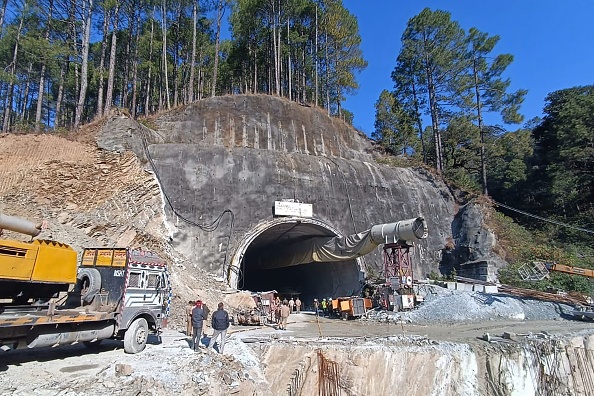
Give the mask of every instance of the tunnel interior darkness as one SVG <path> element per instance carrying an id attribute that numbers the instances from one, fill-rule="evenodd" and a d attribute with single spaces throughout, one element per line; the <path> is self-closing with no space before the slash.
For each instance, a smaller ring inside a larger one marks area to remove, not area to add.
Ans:
<path id="1" fill-rule="evenodd" d="M 272 226 L 264 231 L 255 238 L 246 249 L 241 264 L 241 270 L 238 278 L 237 289 L 255 292 L 276 290 L 281 298 L 299 297 L 303 302 L 305 309 L 311 307 L 314 298 L 322 299 L 357 295 L 361 289 L 363 276 L 356 259 L 345 261 L 320 263 L 316 262 L 270 269 L 259 269 L 259 257 L 272 250 L 281 255 L 285 252 L 290 255 L 289 250 L 295 242 L 317 237 L 335 237 L 335 233 L 321 225 L 302 222 L 287 222 Z"/>

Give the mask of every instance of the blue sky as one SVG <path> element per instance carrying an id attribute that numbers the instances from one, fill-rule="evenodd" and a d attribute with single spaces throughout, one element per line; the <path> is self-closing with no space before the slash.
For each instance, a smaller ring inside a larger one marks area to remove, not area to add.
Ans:
<path id="1" fill-rule="evenodd" d="M 514 61 L 503 75 L 511 79 L 511 90 L 528 89 L 528 94 L 520 111 L 526 120 L 541 116 L 547 94 L 557 90 L 582 85 L 594 84 L 594 0 L 503 0 L 481 1 L 457 0 L 427 1 L 405 0 L 343 0 L 343 4 L 358 20 L 364 58 L 368 61 L 368 67 L 356 77 L 360 87 L 356 94 L 348 97 L 343 106 L 354 114 L 354 126 L 369 135 L 373 132 L 375 112 L 374 105 L 383 89 L 391 90 L 394 86 L 390 76 L 400 49 L 400 40 L 408 21 L 427 7 L 433 10 L 450 11 L 452 20 L 458 21 L 464 30 L 474 27 L 490 35 L 500 35 L 500 40 L 492 54 L 511 53 L 514 57 Z M 515 130 L 520 126 L 508 126 L 508 130 Z M 499 123 L 498 119 L 490 122 Z"/>

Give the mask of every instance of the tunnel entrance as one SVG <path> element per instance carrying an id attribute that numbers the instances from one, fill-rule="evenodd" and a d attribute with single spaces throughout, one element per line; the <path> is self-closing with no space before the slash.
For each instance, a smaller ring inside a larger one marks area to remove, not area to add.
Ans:
<path id="1" fill-rule="evenodd" d="M 321 263 L 315 262 L 291 266 L 280 267 L 272 269 L 259 269 L 259 258 L 272 250 L 281 255 L 286 254 L 288 258 L 292 254 L 290 247 L 294 242 L 301 241 L 316 237 L 332 237 L 337 236 L 338 232 L 328 225 L 318 220 L 306 218 L 278 218 L 259 224 L 253 231 L 244 238 L 232 260 L 231 267 L 239 270 L 231 272 L 230 284 L 240 290 L 248 290 L 254 292 L 276 290 L 280 296 L 289 298 L 299 296 L 306 309 L 311 306 L 314 298 L 322 298 L 357 295 L 363 284 L 363 275 L 358 259 L 343 261 Z"/>

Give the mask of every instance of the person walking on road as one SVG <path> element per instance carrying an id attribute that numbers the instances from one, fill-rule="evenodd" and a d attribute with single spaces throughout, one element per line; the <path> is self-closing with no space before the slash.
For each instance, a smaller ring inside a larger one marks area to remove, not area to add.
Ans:
<path id="1" fill-rule="evenodd" d="M 296 313 L 300 313 L 302 303 L 300 299 L 299 298 L 298 296 L 295 301 L 295 303 Z"/>
<path id="2" fill-rule="evenodd" d="M 280 317 L 281 301 L 279 297 L 277 296 L 275 300 L 275 320 L 276 324 L 279 324 L 280 322 Z"/>
<path id="3" fill-rule="evenodd" d="M 192 324 L 193 329 L 192 336 L 192 346 L 195 352 L 198 350 L 203 332 L 203 321 L 207 318 L 207 314 L 208 314 L 205 310 L 201 300 L 197 300 L 191 314 Z"/>
<path id="4" fill-rule="evenodd" d="M 285 301 L 284 301 L 280 309 L 281 321 L 279 325 L 279 329 L 283 330 L 287 330 L 286 329 L 288 318 L 290 314 L 290 309 L 287 302 Z"/>
<path id="5" fill-rule="evenodd" d="M 213 313 L 212 318 L 213 335 L 211 337 L 208 347 L 208 349 L 212 349 L 219 334 L 221 338 L 219 345 L 219 353 L 223 353 L 226 337 L 226 333 L 230 323 L 229 315 L 224 309 L 224 305 L 221 301 L 218 305 L 218 309 Z"/>
<path id="6" fill-rule="evenodd" d="M 323 316 L 327 316 L 327 303 L 325 298 L 323 298 L 321 303 L 321 307 L 323 312 Z"/>
<path id="7" fill-rule="evenodd" d="M 314 297 L 314 301 L 313 303 L 316 316 L 319 314 L 319 303 L 317 299 L 315 298 Z"/>
<path id="8" fill-rule="evenodd" d="M 195 301 L 188 301 L 188 305 L 187 305 L 185 310 L 186 314 L 186 335 L 191 337 L 193 333 L 192 318 L 192 311 L 195 305 Z"/>
<path id="9" fill-rule="evenodd" d="M 291 313 L 295 310 L 294 309 L 295 302 L 293 298 L 291 298 L 288 303 L 289 308 Z"/>

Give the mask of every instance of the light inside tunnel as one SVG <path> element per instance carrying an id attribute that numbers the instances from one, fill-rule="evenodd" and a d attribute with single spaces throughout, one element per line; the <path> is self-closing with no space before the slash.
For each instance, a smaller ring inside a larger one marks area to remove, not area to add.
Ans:
<path id="1" fill-rule="evenodd" d="M 337 234 L 320 224 L 316 224 L 305 221 L 287 221 L 278 223 L 266 229 L 257 236 L 247 247 L 239 265 L 241 269 L 237 281 L 237 289 L 255 292 L 276 290 L 282 298 L 287 298 L 299 296 L 306 308 L 311 306 L 314 298 L 343 297 L 347 296 L 358 295 L 361 288 L 363 275 L 357 260 L 353 259 L 346 261 L 324 262 L 316 262 L 270 269 L 259 269 L 259 262 L 261 257 L 272 250 L 277 254 L 290 256 L 291 245 L 295 242 L 318 237 L 333 237 Z"/>

